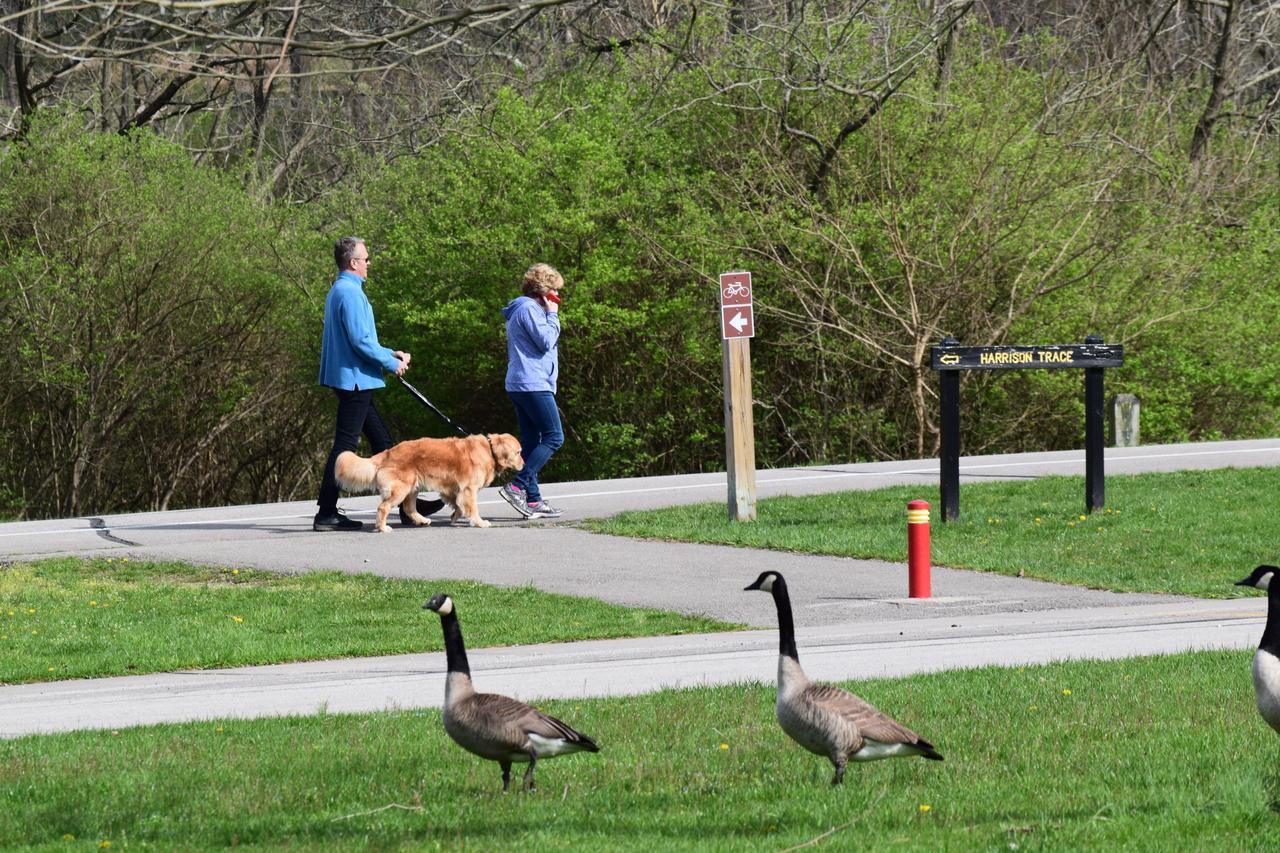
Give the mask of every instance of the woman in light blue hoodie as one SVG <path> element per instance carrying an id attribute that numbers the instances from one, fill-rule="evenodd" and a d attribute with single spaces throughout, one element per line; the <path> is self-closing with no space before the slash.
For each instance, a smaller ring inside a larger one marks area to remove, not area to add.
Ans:
<path id="1" fill-rule="evenodd" d="M 558 374 L 558 340 L 560 335 L 559 298 L 557 292 L 565 285 L 562 276 L 551 266 L 540 262 L 529 268 L 524 275 L 522 293 L 501 310 L 506 323 L 508 359 L 505 387 L 515 407 L 521 439 L 524 468 L 500 493 L 525 518 L 558 517 L 563 513 L 541 497 L 537 474 L 563 443 L 563 432 L 555 397 Z"/>

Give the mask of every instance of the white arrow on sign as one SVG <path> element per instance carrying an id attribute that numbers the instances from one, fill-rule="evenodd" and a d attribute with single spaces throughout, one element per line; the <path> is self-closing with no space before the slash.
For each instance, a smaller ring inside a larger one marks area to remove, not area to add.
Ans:
<path id="1" fill-rule="evenodd" d="M 729 325 L 733 326 L 737 332 L 741 333 L 748 322 L 741 312 L 737 312 L 734 317 L 728 321 Z"/>

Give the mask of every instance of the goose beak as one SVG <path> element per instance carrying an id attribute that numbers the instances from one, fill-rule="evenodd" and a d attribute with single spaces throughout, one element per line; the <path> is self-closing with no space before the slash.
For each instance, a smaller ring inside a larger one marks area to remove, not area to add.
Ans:
<path id="1" fill-rule="evenodd" d="M 1249 577 L 1241 580 L 1236 581 L 1234 585 L 1243 586 L 1254 586 Z"/>

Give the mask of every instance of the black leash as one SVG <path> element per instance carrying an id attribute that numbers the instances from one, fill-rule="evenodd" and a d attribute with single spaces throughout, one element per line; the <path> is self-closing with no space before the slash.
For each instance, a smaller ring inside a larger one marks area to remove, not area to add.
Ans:
<path id="1" fill-rule="evenodd" d="M 455 429 L 464 438 L 473 434 L 463 426 L 446 415 L 418 390 L 401 376 L 396 376 L 401 384 L 416 398 L 424 405 Z M 494 485 L 504 485 L 514 477 L 516 472 L 511 470 L 499 471 L 500 467 L 497 463 L 497 455 L 494 449 L 492 440 L 488 435 L 484 434 L 495 462 L 495 474 Z"/>
<path id="2" fill-rule="evenodd" d="M 471 432 L 445 414 L 418 390 L 401 376 L 396 377 L 404 387 L 425 406 L 460 433 L 464 437 L 471 435 Z"/>

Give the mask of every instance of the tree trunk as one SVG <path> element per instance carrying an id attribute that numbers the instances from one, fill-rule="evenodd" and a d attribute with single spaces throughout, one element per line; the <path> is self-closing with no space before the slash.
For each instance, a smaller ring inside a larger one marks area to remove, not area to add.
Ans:
<path id="1" fill-rule="evenodd" d="M 1230 45 L 1233 34 L 1236 15 L 1236 0 L 1225 0 L 1225 12 L 1218 44 L 1214 59 L 1209 99 L 1194 130 L 1189 151 L 1189 161 L 1194 165 L 1198 163 L 1204 154 L 1215 124 L 1220 117 L 1220 110 L 1228 95 L 1229 63 L 1231 54 Z"/>

